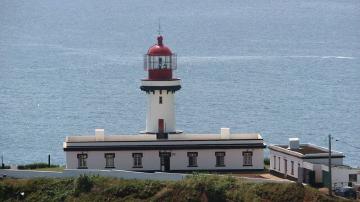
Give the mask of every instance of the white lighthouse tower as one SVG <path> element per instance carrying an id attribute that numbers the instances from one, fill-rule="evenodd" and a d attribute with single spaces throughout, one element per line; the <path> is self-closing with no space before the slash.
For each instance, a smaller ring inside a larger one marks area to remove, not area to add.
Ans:
<path id="1" fill-rule="evenodd" d="M 148 100 L 146 123 L 146 130 L 142 132 L 149 134 L 156 134 L 158 139 L 167 139 L 168 134 L 181 133 L 180 131 L 176 131 L 175 112 L 175 92 L 181 88 L 181 81 L 177 78 L 173 78 L 173 72 L 177 67 L 176 55 L 169 48 L 163 44 L 163 38 L 161 35 L 157 37 L 157 44 L 153 45 L 144 56 L 144 67 L 145 71 L 148 71 L 148 78 L 142 80 L 140 89 L 146 92 Z"/>

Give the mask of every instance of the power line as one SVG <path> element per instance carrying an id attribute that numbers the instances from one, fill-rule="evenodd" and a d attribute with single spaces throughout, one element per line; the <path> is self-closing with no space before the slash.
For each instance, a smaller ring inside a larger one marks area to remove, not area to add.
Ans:
<path id="1" fill-rule="evenodd" d="M 337 141 L 345 144 L 356 149 L 359 149 L 360 151 L 360 147 L 356 146 L 353 145 L 342 140 L 337 139 L 334 141 Z"/>

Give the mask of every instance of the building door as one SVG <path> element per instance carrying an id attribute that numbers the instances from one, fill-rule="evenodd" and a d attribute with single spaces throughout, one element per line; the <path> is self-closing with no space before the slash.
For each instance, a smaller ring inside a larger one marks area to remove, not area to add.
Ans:
<path id="1" fill-rule="evenodd" d="M 164 133 L 164 119 L 158 119 L 158 132 L 160 133 Z"/>
<path id="2" fill-rule="evenodd" d="M 298 178 L 297 182 L 300 183 L 304 182 L 303 172 L 303 168 L 300 167 L 300 164 L 298 164 Z"/>
<path id="3" fill-rule="evenodd" d="M 160 170 L 164 172 L 166 172 L 170 171 L 170 161 L 171 153 L 169 152 L 159 152 L 160 160 Z"/>

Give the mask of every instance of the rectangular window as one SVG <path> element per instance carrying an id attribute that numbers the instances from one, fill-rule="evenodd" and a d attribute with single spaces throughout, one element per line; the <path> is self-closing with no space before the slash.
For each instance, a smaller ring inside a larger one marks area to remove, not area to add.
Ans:
<path id="1" fill-rule="evenodd" d="M 287 169 L 288 171 L 287 166 L 287 161 L 288 160 L 284 159 L 284 165 L 285 169 L 284 173 L 287 174 Z"/>
<path id="2" fill-rule="evenodd" d="M 243 166 L 252 166 L 252 157 L 253 153 L 251 152 L 243 152 Z"/>
<path id="3" fill-rule="evenodd" d="M 189 152 L 187 153 L 188 159 L 188 167 L 197 167 L 197 160 L 198 152 Z"/>
<path id="4" fill-rule="evenodd" d="M 159 104 L 162 104 L 163 103 L 162 96 L 160 96 L 159 99 Z"/>
<path id="5" fill-rule="evenodd" d="M 225 167 L 225 152 L 215 152 L 216 160 L 216 167 Z"/>
<path id="6" fill-rule="evenodd" d="M 87 161 L 88 155 L 86 154 L 81 153 L 83 154 L 77 154 L 78 162 L 78 168 L 81 169 L 86 169 L 87 167 Z"/>
<path id="7" fill-rule="evenodd" d="M 279 163 L 278 168 L 279 172 L 280 170 L 281 161 L 280 163 L 280 157 L 278 157 L 278 165 Z"/>
<path id="8" fill-rule="evenodd" d="M 349 182 L 355 182 L 356 184 L 357 180 L 357 174 L 349 174 Z"/>
<path id="9" fill-rule="evenodd" d="M 294 163 L 295 162 L 291 161 L 291 175 L 294 175 Z"/>
<path id="10" fill-rule="evenodd" d="M 142 165 L 142 160 L 143 154 L 141 153 L 134 153 L 132 154 L 133 158 L 133 168 L 140 168 L 144 167 Z"/>
<path id="11" fill-rule="evenodd" d="M 276 170 L 276 156 L 274 156 L 273 161 L 274 161 L 273 164 L 273 169 Z"/>
<path id="12" fill-rule="evenodd" d="M 105 153 L 105 168 L 114 168 L 115 166 L 114 162 L 115 154 L 116 153 Z"/>

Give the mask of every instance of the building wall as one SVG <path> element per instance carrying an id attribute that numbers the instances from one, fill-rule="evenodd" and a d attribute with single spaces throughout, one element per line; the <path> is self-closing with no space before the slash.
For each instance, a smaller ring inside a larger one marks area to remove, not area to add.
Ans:
<path id="1" fill-rule="evenodd" d="M 171 157 L 171 169 L 176 170 L 201 170 L 206 169 L 213 170 L 242 169 L 264 169 L 263 156 L 263 149 L 247 149 L 249 150 L 241 149 L 228 149 L 226 150 L 180 150 L 175 152 L 174 151 L 175 155 Z M 198 152 L 198 157 L 197 161 L 198 167 L 188 167 L 188 161 L 187 152 Z M 241 153 L 245 151 L 252 151 L 253 155 L 252 159 L 253 165 L 251 166 L 243 166 L 243 157 Z M 225 152 L 225 167 L 216 167 L 216 161 L 215 152 Z"/>
<path id="2" fill-rule="evenodd" d="M 332 167 L 332 183 L 333 189 L 340 187 L 348 186 L 349 180 L 349 175 L 352 174 L 356 174 L 357 176 L 357 181 L 352 183 L 356 184 L 360 184 L 360 169 L 357 169 L 345 167 L 339 166 L 341 167 Z M 328 166 L 324 165 L 321 165 L 323 171 L 327 172 L 329 171 Z"/>
<path id="3" fill-rule="evenodd" d="M 170 165 L 170 170 L 222 170 L 255 169 L 264 169 L 263 154 L 263 149 L 236 149 L 214 150 L 203 150 L 170 150 L 166 152 L 171 152 Z M 104 153 L 115 153 L 115 169 L 128 170 L 148 171 L 151 170 L 156 171 L 160 170 L 160 159 L 158 150 L 149 150 L 145 151 L 105 151 L 89 151 L 84 153 L 88 154 L 87 163 L 88 169 L 105 169 L 105 160 Z M 77 154 L 83 153 L 81 152 L 66 151 L 66 169 L 78 169 L 78 163 Z M 143 153 L 142 163 L 144 168 L 133 168 L 133 160 L 132 153 Z M 188 159 L 187 152 L 198 152 L 197 163 L 198 167 L 188 167 Z M 252 166 L 243 166 L 243 157 L 241 153 L 245 151 L 253 151 L 252 162 Z M 215 152 L 220 152 L 225 151 L 225 167 L 216 167 L 216 161 Z"/>
<path id="4" fill-rule="evenodd" d="M 321 183 L 323 182 L 322 175 L 322 169 L 321 164 L 325 164 L 325 166 L 328 162 L 328 159 L 324 158 L 312 159 L 304 159 L 297 157 L 272 150 L 270 150 L 270 170 L 280 173 L 285 175 L 285 164 L 284 159 L 287 159 L 287 170 L 286 175 L 291 177 L 298 178 L 298 174 L 299 166 L 300 164 L 300 169 L 305 168 L 309 170 L 315 171 L 315 182 L 317 183 Z M 343 161 L 343 158 L 333 158 L 331 162 L 335 165 L 341 165 Z M 294 161 L 294 173 L 292 176 L 291 171 L 291 161 Z M 274 170 L 274 155 L 276 158 L 276 167 Z M 280 158 L 280 170 L 279 167 L 279 156 Z M 335 181 L 339 181 L 336 178 Z M 338 175 L 341 176 L 343 175 Z"/>
<path id="5" fill-rule="evenodd" d="M 155 90 L 153 94 L 153 92 L 147 93 L 148 101 L 147 113 L 146 124 L 146 132 L 150 132 L 154 133 L 158 132 L 158 120 L 163 118 L 164 122 L 164 126 L 165 132 L 174 132 L 176 131 L 175 120 L 175 92 L 167 92 L 166 90 L 162 90 L 162 92 L 160 95 L 160 90 Z M 159 97 L 162 97 L 162 104 L 159 103 Z"/>
<path id="6" fill-rule="evenodd" d="M 288 155 L 272 150 L 270 150 L 270 170 L 286 175 L 291 177 L 298 178 L 299 167 L 301 168 L 303 164 L 303 159 Z M 291 171 L 291 161 L 295 162 L 294 163 L 294 171 L 292 175 Z M 287 171 L 285 174 L 285 163 L 284 159 L 288 160 L 287 161 Z M 276 157 L 276 165 L 274 168 L 274 157 Z M 280 158 L 280 168 L 279 165 L 279 156 Z"/>
<path id="7" fill-rule="evenodd" d="M 320 159 L 305 159 L 306 162 L 308 162 L 316 164 L 328 164 L 328 158 L 322 158 Z M 343 158 L 332 158 L 332 164 L 335 165 L 343 165 Z"/>
<path id="8" fill-rule="evenodd" d="M 105 169 L 105 153 L 115 153 L 115 157 L 114 162 L 116 169 L 127 170 L 159 170 L 160 164 L 160 160 L 158 151 L 141 151 L 136 150 L 132 151 L 98 151 L 76 152 L 66 152 L 66 169 L 78 169 L 78 161 L 77 154 L 85 153 L 88 154 L 87 163 L 87 169 Z M 142 164 L 144 168 L 133 168 L 133 160 L 132 153 L 143 153 Z"/>

